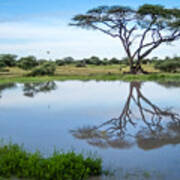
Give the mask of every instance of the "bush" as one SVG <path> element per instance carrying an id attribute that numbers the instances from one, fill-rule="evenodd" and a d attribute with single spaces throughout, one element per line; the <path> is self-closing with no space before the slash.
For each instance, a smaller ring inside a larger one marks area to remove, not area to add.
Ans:
<path id="1" fill-rule="evenodd" d="M 83 63 L 77 63 L 76 66 L 77 67 L 81 68 L 79 67 L 85 67 L 87 66 Z"/>
<path id="2" fill-rule="evenodd" d="M 0 168 L 0 175 L 3 177 L 9 177 L 14 176 L 20 178 L 29 178 L 41 180 L 80 180 L 85 179 L 90 176 L 96 176 L 101 174 L 102 170 L 101 163 L 102 165 L 101 159 L 95 159 L 90 157 L 86 158 L 81 154 L 77 155 L 73 152 L 64 153 L 56 152 L 53 153 L 51 157 L 45 158 L 38 152 L 34 153 L 30 153 L 26 152 L 23 148 L 15 144 L 5 145 L 0 147 L 0 161 L 1 159 Z"/>
<path id="3" fill-rule="evenodd" d="M 50 75 L 54 75 L 56 68 L 54 64 L 54 63 L 49 62 L 44 64 L 40 66 L 39 66 L 32 70 L 32 72 L 27 75 L 31 76 L 37 76 Z"/>
<path id="4" fill-rule="evenodd" d="M 65 65 L 67 63 L 63 60 L 57 59 L 56 61 L 56 65 L 61 66 Z"/>
<path id="5" fill-rule="evenodd" d="M 37 59 L 36 61 L 36 57 L 32 56 L 27 56 L 29 57 L 24 57 L 20 58 L 20 59 L 17 63 L 18 67 L 19 67 L 25 70 L 29 70 L 37 66 L 38 64 Z"/>
<path id="6" fill-rule="evenodd" d="M 160 61 L 155 64 L 155 68 L 165 72 L 176 72 L 180 70 L 180 60 L 168 60 L 164 61 Z"/>
<path id="7" fill-rule="evenodd" d="M 82 67 L 86 67 L 86 65 L 85 61 L 81 60 L 76 62 L 76 67 L 80 67 L 78 68 Z"/>
<path id="8" fill-rule="evenodd" d="M 2 67 L 2 65 L 10 67 L 12 67 L 16 65 L 16 60 L 17 56 L 12 54 L 1 54 L 0 57 L 0 67 Z"/>

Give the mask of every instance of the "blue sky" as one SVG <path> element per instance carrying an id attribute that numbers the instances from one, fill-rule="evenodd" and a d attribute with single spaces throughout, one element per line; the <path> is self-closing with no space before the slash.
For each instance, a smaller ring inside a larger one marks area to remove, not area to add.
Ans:
<path id="1" fill-rule="evenodd" d="M 14 53 L 22 56 L 31 54 L 39 57 L 40 58 L 47 57 L 46 50 L 51 50 L 50 58 L 61 58 L 67 56 L 72 56 L 77 58 L 81 58 L 93 55 L 96 55 L 102 57 L 124 57 L 125 55 L 119 41 L 110 38 L 103 34 L 96 32 L 83 30 L 73 27 L 69 27 L 68 24 L 73 15 L 84 12 L 89 9 L 101 5 L 125 5 L 133 7 L 137 7 L 145 3 L 160 4 L 169 7 L 176 7 L 180 8 L 180 0 L 103 0 L 32 0 L 0 0 L 0 53 Z M 169 50 L 172 55 L 180 55 L 178 43 L 175 43 L 175 46 L 168 47 L 164 46 L 153 53 L 152 56 L 164 56 L 169 55 Z"/>

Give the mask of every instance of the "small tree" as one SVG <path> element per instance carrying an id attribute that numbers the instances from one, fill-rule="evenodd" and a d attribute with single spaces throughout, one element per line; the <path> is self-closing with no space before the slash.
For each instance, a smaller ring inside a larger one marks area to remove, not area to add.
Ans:
<path id="1" fill-rule="evenodd" d="M 85 14 L 76 15 L 72 20 L 73 22 L 69 25 L 77 26 L 81 27 L 100 31 L 114 38 L 119 38 L 122 44 L 127 55 L 131 73 L 143 72 L 141 65 L 142 60 L 150 54 L 151 52 L 164 43 L 170 43 L 174 41 L 179 39 L 180 35 L 180 9 L 168 9 L 162 6 L 158 5 L 152 5 L 147 4 L 140 6 L 137 10 L 122 6 L 103 6 L 90 10 Z"/>

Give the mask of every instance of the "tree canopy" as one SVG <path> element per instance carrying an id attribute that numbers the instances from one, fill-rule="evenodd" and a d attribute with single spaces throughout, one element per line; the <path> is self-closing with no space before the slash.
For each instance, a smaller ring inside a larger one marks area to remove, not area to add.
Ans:
<path id="1" fill-rule="evenodd" d="M 180 9 L 174 8 L 170 9 L 163 6 L 159 5 L 144 4 L 137 9 L 133 9 L 129 7 L 123 6 L 102 6 L 89 10 L 85 14 L 81 14 L 74 16 L 70 25 L 77 26 L 88 29 L 98 30 L 114 38 L 119 38 L 121 41 L 125 51 L 128 57 L 129 61 L 130 68 L 132 73 L 135 73 L 142 69 L 141 66 L 141 61 L 147 56 L 155 49 L 164 43 L 170 43 L 174 41 L 179 39 L 180 35 Z"/>

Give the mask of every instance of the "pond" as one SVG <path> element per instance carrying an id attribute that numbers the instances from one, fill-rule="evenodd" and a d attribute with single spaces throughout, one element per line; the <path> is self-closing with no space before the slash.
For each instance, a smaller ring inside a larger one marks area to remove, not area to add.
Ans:
<path id="1" fill-rule="evenodd" d="M 14 143 L 24 144 L 25 148 L 30 151 L 34 151 L 38 149 L 46 155 L 51 154 L 54 148 L 65 151 L 73 150 L 85 153 L 92 152 L 103 158 L 103 168 L 113 171 L 113 177 L 105 177 L 93 178 L 93 180 L 108 179 L 118 179 L 168 179 L 178 180 L 180 177 L 180 83 L 176 82 L 172 83 L 138 82 L 106 81 L 63 81 L 65 82 L 51 81 L 53 82 L 35 83 L 24 83 L 26 84 L 14 83 L 0 85 L 0 137 L 7 141 L 11 140 Z"/>

